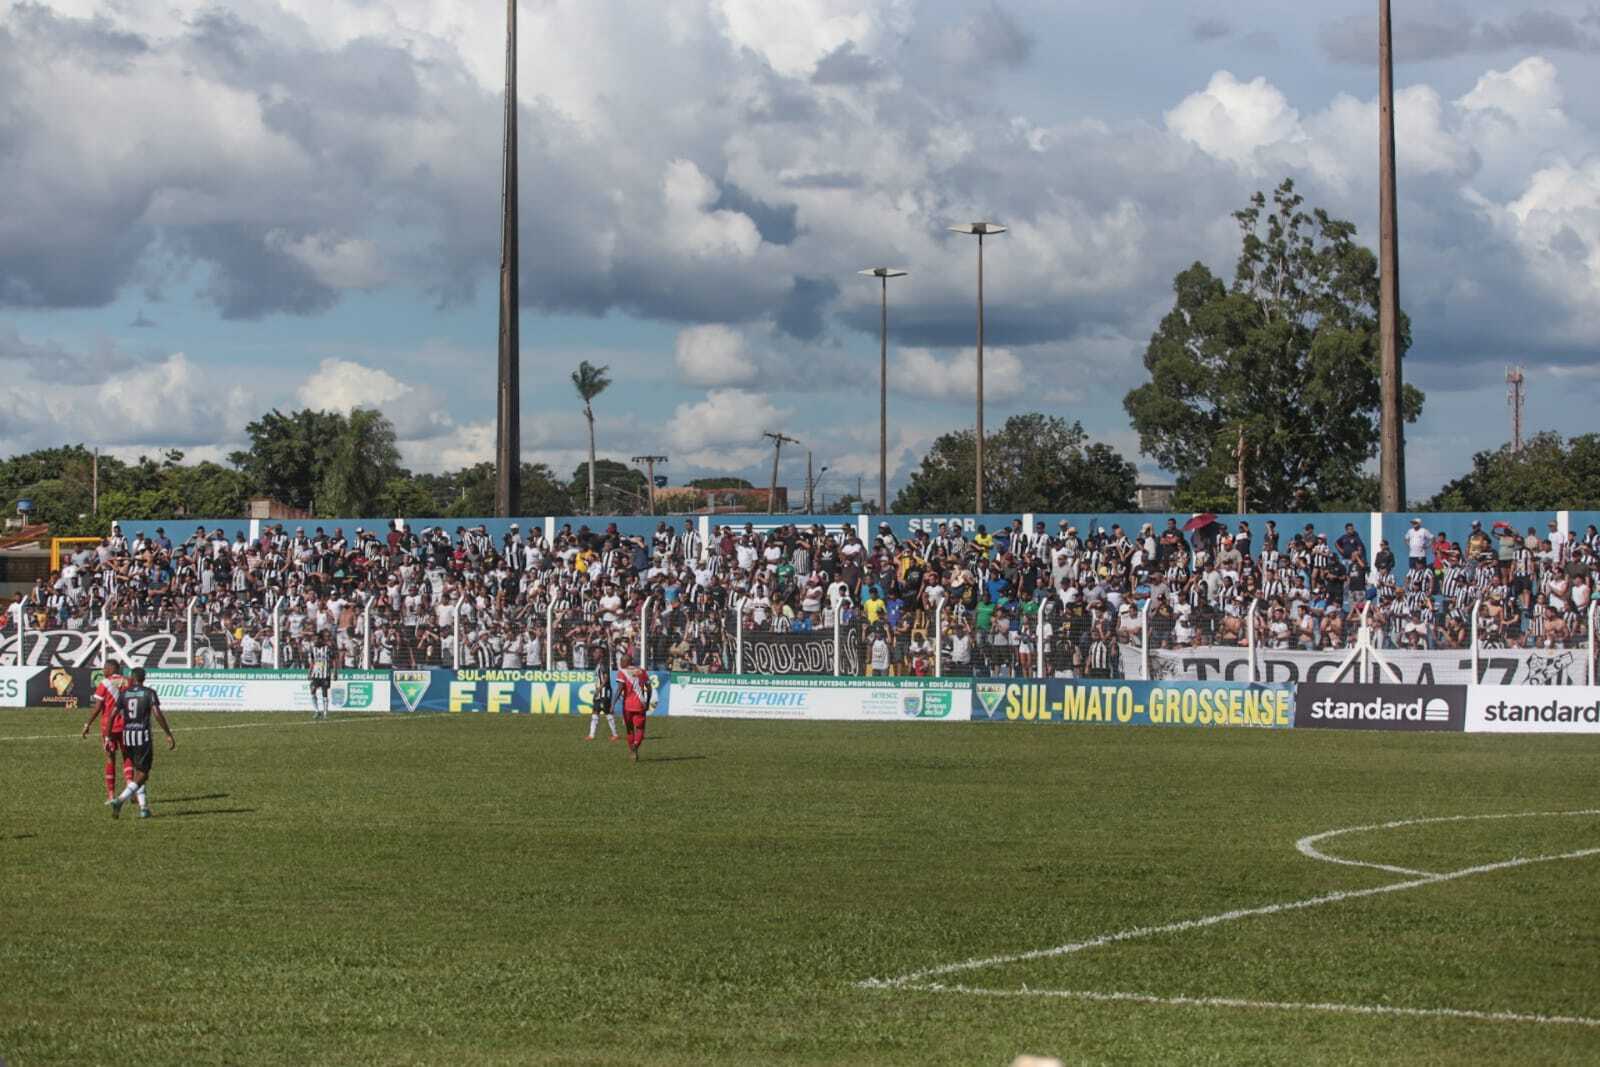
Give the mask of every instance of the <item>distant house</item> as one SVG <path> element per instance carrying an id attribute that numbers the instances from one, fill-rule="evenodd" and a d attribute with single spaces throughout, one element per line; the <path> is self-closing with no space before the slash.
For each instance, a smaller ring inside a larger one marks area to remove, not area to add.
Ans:
<path id="1" fill-rule="evenodd" d="M 1176 486 L 1171 484 L 1141 484 L 1136 487 L 1136 505 L 1138 511 L 1146 513 L 1160 513 L 1171 512 Z"/>

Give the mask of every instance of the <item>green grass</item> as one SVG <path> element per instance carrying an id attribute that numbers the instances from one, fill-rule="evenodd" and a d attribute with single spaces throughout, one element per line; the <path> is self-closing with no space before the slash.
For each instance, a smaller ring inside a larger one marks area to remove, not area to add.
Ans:
<path id="1" fill-rule="evenodd" d="M 288 716 L 173 715 L 178 751 L 157 750 L 150 821 L 108 818 L 95 742 L 76 740 L 75 713 L 0 713 L 0 1056 L 12 1067 L 56 1063 L 1005 1064 L 1025 1050 L 1077 1063 L 1600 1062 L 1600 1028 L 862 989 L 859 980 L 1400 879 L 1397 875 L 1312 861 L 1294 850 L 1296 838 L 1322 830 L 1418 816 L 1600 807 L 1600 739 L 1068 727 L 798 724 L 654 719 L 646 763 L 629 766 L 623 745 L 582 744 L 580 719 L 418 716 L 305 725 Z M 1600 1017 L 1600 856 L 1531 866 L 950 977 L 971 986 L 1400 1006 Z M 1433 871 L 1600 846 L 1600 817 L 1444 824 L 1333 839 L 1327 852 Z"/>

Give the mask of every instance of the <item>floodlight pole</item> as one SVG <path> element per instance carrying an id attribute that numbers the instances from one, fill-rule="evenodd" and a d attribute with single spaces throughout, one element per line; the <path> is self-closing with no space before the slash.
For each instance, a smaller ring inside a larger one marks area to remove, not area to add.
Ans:
<path id="1" fill-rule="evenodd" d="M 887 279 L 907 276 L 908 272 L 900 269 L 883 267 L 860 270 L 859 274 L 879 278 L 881 285 L 880 320 L 880 470 L 878 510 L 882 513 L 888 513 L 887 477 Z"/>
<path id="2" fill-rule="evenodd" d="M 1402 381 L 1399 322 L 1398 269 L 1393 61 L 1390 0 L 1379 0 L 1379 32 L 1380 204 L 1379 208 L 1380 258 L 1379 328 L 1380 332 L 1380 500 L 1383 511 L 1396 512 L 1405 509 L 1404 434 L 1401 405 Z"/>
<path id="3" fill-rule="evenodd" d="M 1006 232 L 1006 227 L 988 221 L 949 226 L 950 231 L 978 236 L 977 291 L 976 405 L 975 478 L 975 514 L 984 515 L 984 394 L 983 390 L 984 346 L 983 238 L 987 235 L 998 235 Z"/>
<path id="4" fill-rule="evenodd" d="M 496 514 L 502 518 L 516 514 L 520 497 L 520 381 L 517 126 L 517 55 L 516 0 L 506 0 L 507 28 L 505 74 L 502 217 L 498 365 L 496 461 Z"/>

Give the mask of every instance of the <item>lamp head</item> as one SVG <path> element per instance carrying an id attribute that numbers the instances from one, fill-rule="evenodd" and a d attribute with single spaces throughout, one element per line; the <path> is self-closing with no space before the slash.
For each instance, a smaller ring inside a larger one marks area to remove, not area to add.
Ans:
<path id="1" fill-rule="evenodd" d="M 996 223 L 980 221 L 949 226 L 949 230 L 970 235 L 995 235 L 1007 232 L 1007 227 Z"/>
<path id="2" fill-rule="evenodd" d="M 858 271 L 858 274 L 881 278 L 894 278 L 908 276 L 908 271 L 901 269 L 886 267 L 876 267 Z"/>

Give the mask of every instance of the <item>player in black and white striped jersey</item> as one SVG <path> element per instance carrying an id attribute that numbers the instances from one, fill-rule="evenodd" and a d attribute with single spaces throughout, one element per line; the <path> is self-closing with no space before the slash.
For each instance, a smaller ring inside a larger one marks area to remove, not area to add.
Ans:
<path id="1" fill-rule="evenodd" d="M 331 645 L 327 631 L 321 631 L 306 654 L 308 665 L 309 683 L 314 719 L 326 719 L 330 708 L 331 684 L 337 675 L 340 659 L 339 651 Z"/>

